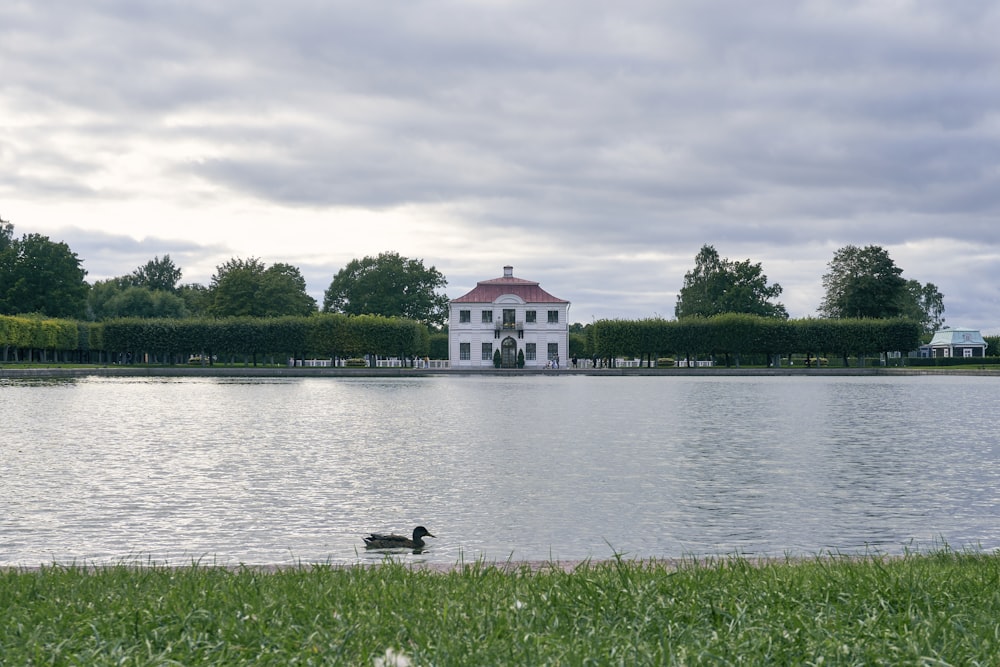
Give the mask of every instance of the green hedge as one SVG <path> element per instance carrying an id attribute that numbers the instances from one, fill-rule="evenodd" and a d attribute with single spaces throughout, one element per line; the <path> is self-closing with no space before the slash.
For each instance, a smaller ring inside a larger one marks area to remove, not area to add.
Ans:
<path id="1" fill-rule="evenodd" d="M 987 343 L 986 356 L 1000 356 L 1000 336 L 984 336 L 984 341 Z"/>
<path id="2" fill-rule="evenodd" d="M 439 332 L 430 334 L 429 339 L 429 357 L 432 359 L 449 359 L 449 347 L 448 334 Z"/>
<path id="3" fill-rule="evenodd" d="M 601 358 L 628 356 L 654 359 L 661 356 L 683 358 L 704 355 L 733 355 L 737 360 L 743 355 L 766 355 L 805 353 L 826 357 L 837 356 L 843 357 L 886 352 L 916 350 L 920 343 L 920 326 L 915 322 L 903 319 L 815 319 L 785 320 L 738 314 L 726 314 L 708 318 L 695 317 L 669 321 L 661 318 L 638 320 L 598 320 L 592 328 L 594 349 Z"/>
<path id="4" fill-rule="evenodd" d="M 3 361 L 14 360 L 34 361 L 37 354 L 38 360 L 46 360 L 49 354 L 57 355 L 63 353 L 89 349 L 90 327 L 85 323 L 64 319 L 48 318 L 41 316 L 0 316 L 0 345 Z"/>
<path id="5" fill-rule="evenodd" d="M 304 317 L 205 319 L 124 319 L 95 323 L 27 316 L 0 316 L 0 343 L 4 358 L 32 358 L 33 351 L 78 354 L 102 352 L 113 358 L 117 354 L 151 355 L 167 363 L 184 363 L 190 354 L 252 357 L 255 363 L 260 355 L 334 357 L 393 356 L 401 358 L 424 357 L 431 353 L 431 337 L 426 327 L 416 321 L 370 315 L 320 314 Z M 623 320 L 598 320 L 590 330 L 590 345 L 601 358 L 628 356 L 652 359 L 660 357 L 725 356 L 726 360 L 796 353 L 842 358 L 895 351 L 914 351 L 920 344 L 920 325 L 904 319 L 877 320 L 821 319 L 784 320 L 750 315 L 730 314 L 706 318 Z M 447 358 L 447 337 L 443 334 L 434 335 L 434 358 Z M 947 364 L 990 363 L 979 359 L 953 359 Z"/>
<path id="6" fill-rule="evenodd" d="M 1000 365 L 1000 357 L 936 357 L 932 358 L 912 358 L 907 360 L 907 365 L 912 366 L 940 367 L 949 366 L 987 366 Z"/>
<path id="7" fill-rule="evenodd" d="M 112 359 L 119 354 L 131 354 L 134 360 L 148 354 L 168 363 L 185 363 L 190 354 L 242 356 L 257 359 L 259 355 L 338 357 L 354 357 L 367 355 L 409 357 L 428 356 L 429 336 L 426 326 L 416 321 L 370 315 L 350 316 L 335 314 L 318 314 L 305 317 L 201 319 L 152 319 L 130 318 L 93 323 L 18 316 L 0 316 L 0 346 L 6 359 L 12 350 L 16 361 L 22 357 L 22 351 L 42 350 L 107 353 Z"/>

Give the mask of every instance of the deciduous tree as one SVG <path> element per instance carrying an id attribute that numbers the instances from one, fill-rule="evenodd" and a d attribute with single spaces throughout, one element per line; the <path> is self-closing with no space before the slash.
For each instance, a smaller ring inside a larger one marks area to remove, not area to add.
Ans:
<path id="1" fill-rule="evenodd" d="M 945 321 L 943 316 L 945 308 L 943 301 L 943 295 L 933 283 L 922 284 L 915 280 L 907 280 L 906 285 L 906 295 L 903 316 L 918 322 L 925 333 L 932 333 L 942 328 Z"/>
<path id="2" fill-rule="evenodd" d="M 0 252 L 2 252 L 8 248 L 9 248 L 13 240 L 13 226 L 11 223 L 0 218 Z"/>
<path id="3" fill-rule="evenodd" d="M 211 282 L 211 314 L 222 317 L 275 317 L 287 315 L 308 315 L 316 310 L 316 301 L 306 293 L 306 283 L 297 267 L 280 263 L 268 267 L 259 259 L 252 257 L 248 259 L 234 258 L 219 266 Z"/>
<path id="4" fill-rule="evenodd" d="M 862 248 L 851 244 L 838 250 L 829 264 L 829 272 L 821 279 L 826 293 L 818 312 L 824 317 L 837 318 L 890 318 L 903 316 L 907 297 L 907 281 L 901 277 L 902 271 L 894 262 L 883 247 L 870 245 Z"/>
<path id="5" fill-rule="evenodd" d="M 147 288 L 151 290 L 160 290 L 173 293 L 178 292 L 178 284 L 182 276 L 182 271 L 167 254 L 162 259 L 157 256 L 142 266 L 136 268 L 131 275 L 133 285 Z"/>
<path id="6" fill-rule="evenodd" d="M 181 284 L 178 288 L 178 294 L 183 300 L 187 310 L 192 317 L 210 316 L 212 305 L 212 294 L 208 287 L 198 283 Z"/>
<path id="7" fill-rule="evenodd" d="M 158 256 L 126 275 L 95 282 L 91 287 L 88 299 L 89 317 L 98 321 L 119 317 L 156 318 L 188 317 L 191 313 L 177 286 L 182 272 L 166 254 L 161 260 Z"/>
<path id="8" fill-rule="evenodd" d="M 53 242 L 46 236 L 38 234 L 28 234 L 19 239 L 14 239 L 12 227 L 5 222 L 0 237 L 0 314 L 38 313 L 57 318 L 82 318 L 86 309 L 86 300 L 89 287 L 85 281 L 86 274 L 77 255 L 63 242 Z"/>
<path id="9" fill-rule="evenodd" d="M 721 258 L 713 245 L 704 245 L 695 258 L 695 268 L 685 274 L 684 284 L 678 295 L 675 314 L 678 318 L 696 316 L 708 317 L 725 313 L 740 313 L 787 319 L 788 315 L 783 304 L 771 301 L 782 294 L 782 287 L 777 283 L 768 286 L 767 276 L 763 274 L 760 263 L 754 264 L 749 260 L 737 261 Z"/>
<path id="10" fill-rule="evenodd" d="M 435 326 L 442 326 L 447 319 L 448 297 L 436 291 L 446 286 L 447 282 L 442 274 L 432 266 L 426 269 L 422 260 L 405 258 L 394 252 L 384 252 L 375 257 L 368 256 L 360 260 L 353 260 L 335 275 L 324 296 L 324 311 L 355 315 L 374 314 L 389 317 L 403 317 Z"/>
<path id="11" fill-rule="evenodd" d="M 122 289 L 106 290 L 105 286 L 95 283 L 91 290 L 90 306 L 94 320 L 104 320 L 118 318 L 187 318 L 189 314 L 184 301 L 180 296 L 166 290 L 153 290 L 145 287 L 127 286 Z M 109 294 L 108 298 L 102 298 L 102 294 Z"/>

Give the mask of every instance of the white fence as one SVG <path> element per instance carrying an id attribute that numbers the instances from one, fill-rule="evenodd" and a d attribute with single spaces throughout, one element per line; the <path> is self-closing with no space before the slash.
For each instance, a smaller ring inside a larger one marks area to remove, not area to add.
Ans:
<path id="1" fill-rule="evenodd" d="M 334 367 L 334 359 L 307 359 L 303 360 L 297 359 L 289 359 L 288 366 L 305 367 Z M 342 366 L 343 362 L 341 361 L 337 366 Z"/>
<path id="2" fill-rule="evenodd" d="M 346 359 L 288 359 L 288 366 L 325 368 L 326 367 L 336 367 L 341 368 L 346 367 Z M 449 360 L 437 360 L 417 359 L 412 362 L 412 367 L 420 369 L 449 369 Z M 394 368 L 411 367 L 411 361 L 393 358 L 375 360 L 377 368 Z"/>
<path id="3" fill-rule="evenodd" d="M 415 359 L 412 363 L 413 368 L 422 369 L 445 369 L 449 368 L 449 360 L 443 360 Z M 387 359 L 376 359 L 376 367 L 384 368 L 411 367 L 411 362 L 408 360 L 402 360 L 394 358 Z"/>
<path id="4" fill-rule="evenodd" d="M 346 367 L 346 359 L 315 359 L 295 360 L 289 359 L 288 365 L 299 367 Z M 415 359 L 412 363 L 412 368 L 423 369 L 450 369 L 450 361 L 444 360 Z M 411 367 L 411 361 L 394 358 L 376 359 L 376 368 L 396 368 Z M 614 368 L 640 368 L 645 366 L 646 362 L 636 358 L 629 359 L 619 358 L 614 360 Z M 575 365 L 571 362 L 559 365 L 561 369 L 578 370 L 595 368 L 591 359 L 578 359 Z M 714 367 L 714 361 L 708 360 L 692 360 L 690 367 Z M 686 359 L 674 361 L 673 367 L 684 368 L 689 367 Z M 599 362 L 597 368 L 608 368 L 603 363 Z M 546 368 L 543 364 L 529 368 Z"/>
<path id="5" fill-rule="evenodd" d="M 646 367 L 648 362 L 643 360 L 634 358 L 630 359 L 619 358 L 614 360 L 614 367 L 619 368 L 639 368 Z M 713 367 L 715 362 L 711 360 L 692 360 L 690 367 Z M 590 369 L 595 367 L 591 359 L 579 359 L 576 368 Z M 689 368 L 688 363 L 686 359 L 673 361 L 672 367 L 685 368 Z M 607 368 L 606 362 L 600 359 L 596 368 Z M 651 366 L 657 367 L 655 360 Z M 568 368 L 574 368 L 571 364 Z"/>

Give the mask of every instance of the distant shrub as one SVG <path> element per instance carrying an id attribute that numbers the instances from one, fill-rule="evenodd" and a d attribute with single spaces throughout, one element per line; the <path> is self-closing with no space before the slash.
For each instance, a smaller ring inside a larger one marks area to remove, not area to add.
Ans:
<path id="1" fill-rule="evenodd" d="M 941 367 L 964 366 L 987 366 L 1000 365 L 1000 357 L 937 357 L 933 358 L 909 358 L 905 361 L 908 366 L 919 367 Z"/>

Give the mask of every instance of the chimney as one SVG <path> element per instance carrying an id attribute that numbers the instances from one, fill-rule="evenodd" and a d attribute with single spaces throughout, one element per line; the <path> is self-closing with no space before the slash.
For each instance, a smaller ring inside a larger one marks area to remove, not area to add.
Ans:
<path id="1" fill-rule="evenodd" d="M 504 276 L 505 278 L 509 278 L 513 277 L 513 267 L 509 265 L 503 267 L 504 269 Z"/>

